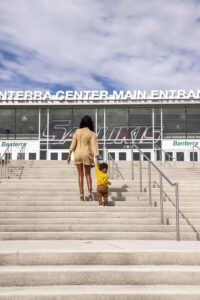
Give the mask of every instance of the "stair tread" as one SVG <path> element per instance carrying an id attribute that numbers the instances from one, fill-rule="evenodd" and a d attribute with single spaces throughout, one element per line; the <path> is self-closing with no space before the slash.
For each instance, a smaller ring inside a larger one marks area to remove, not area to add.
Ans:
<path id="1" fill-rule="evenodd" d="M 97 271 L 107 271 L 105 272 L 111 271 L 109 272 L 116 271 L 121 271 L 148 272 L 158 272 L 163 271 L 176 272 L 174 271 L 181 272 L 200 272 L 200 266 L 177 265 L 47 265 L 49 266 L 43 265 L 30 265 L 24 266 L 14 265 L 11 265 L 7 266 L 0 266 L 0 272 L 20 272 L 27 271 L 31 272 L 48 271 L 52 272 L 63 271 L 67 272 L 72 271 L 76 272 L 78 271 L 82 272 Z"/>
<path id="2" fill-rule="evenodd" d="M 200 285 L 186 285 L 188 286 L 180 285 L 139 285 L 135 286 L 131 285 L 115 285 L 113 288 L 113 285 L 69 285 L 67 286 L 42 286 L 18 287 L 0 287 L 0 298 L 5 296 L 20 295 L 18 296 L 29 295 L 60 295 L 64 294 L 69 295 L 83 295 L 83 300 L 86 295 L 112 295 L 129 294 L 150 295 L 148 294 L 157 295 L 178 295 L 176 294 L 185 295 L 189 295 L 186 297 L 193 295 L 200 295 Z"/>

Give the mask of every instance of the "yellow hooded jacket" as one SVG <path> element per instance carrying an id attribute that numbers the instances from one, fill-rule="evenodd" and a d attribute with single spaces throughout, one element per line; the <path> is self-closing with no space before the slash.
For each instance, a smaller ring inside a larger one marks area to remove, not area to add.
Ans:
<path id="1" fill-rule="evenodd" d="M 108 181 L 108 176 L 107 174 L 100 171 L 98 166 L 96 166 L 97 181 L 97 185 L 103 185 L 107 187 L 107 186 L 112 184 L 110 183 L 112 182 Z"/>

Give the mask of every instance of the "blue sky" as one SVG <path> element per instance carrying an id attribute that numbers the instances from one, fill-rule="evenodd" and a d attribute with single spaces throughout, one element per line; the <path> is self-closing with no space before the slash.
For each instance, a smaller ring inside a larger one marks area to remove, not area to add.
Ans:
<path id="1" fill-rule="evenodd" d="M 200 1 L 192 0 L 150 0 L 27 0 L 0 0 L 0 90 L 48 90 L 52 91 L 73 89 L 78 90 L 132 90 L 139 89 L 143 90 L 160 89 L 200 89 Z"/>

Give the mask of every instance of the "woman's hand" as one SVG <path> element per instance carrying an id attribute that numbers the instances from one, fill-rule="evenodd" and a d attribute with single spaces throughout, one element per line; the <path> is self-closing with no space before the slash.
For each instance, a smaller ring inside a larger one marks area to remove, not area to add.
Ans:
<path id="1" fill-rule="evenodd" d="M 67 164 L 70 164 L 71 160 L 71 154 L 68 155 Z"/>
<path id="2" fill-rule="evenodd" d="M 99 168 L 99 160 L 97 155 L 96 158 L 96 164 Z"/>

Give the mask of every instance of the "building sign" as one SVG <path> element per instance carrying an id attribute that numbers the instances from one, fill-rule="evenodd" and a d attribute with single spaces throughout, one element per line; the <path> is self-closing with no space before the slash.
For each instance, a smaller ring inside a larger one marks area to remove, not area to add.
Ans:
<path id="1" fill-rule="evenodd" d="M 194 146 L 200 147 L 200 140 L 188 140 L 182 139 L 179 139 L 175 140 L 164 140 L 162 141 L 162 145 L 163 149 L 169 150 L 169 149 L 173 150 L 193 149 Z"/>
<path id="2" fill-rule="evenodd" d="M 75 91 L 77 90 L 58 91 L 53 94 L 49 91 L 44 92 L 42 91 L 8 91 L 10 90 L 2 91 L 0 89 L 0 105 L 42 105 L 55 105 L 80 104 L 124 104 L 147 103 L 145 104 L 162 103 L 162 104 L 169 103 L 178 103 L 182 102 L 187 103 L 200 103 L 200 90 L 153 90 L 149 91 L 143 90 L 119 90 L 121 91 L 114 90 L 110 93 L 105 90 L 93 90 Z"/>
<path id="3" fill-rule="evenodd" d="M 137 143 L 146 143 L 152 144 L 152 142 L 156 143 L 161 137 L 161 127 L 155 127 L 153 132 L 153 126 L 116 126 L 112 128 L 111 132 L 109 132 L 109 128 L 106 126 L 105 131 L 103 127 L 99 129 L 97 134 L 98 138 L 100 144 L 104 142 L 104 133 L 105 135 L 107 144 L 125 144 L 137 141 Z M 51 144 L 64 144 L 68 141 L 71 140 L 74 133 L 77 128 L 70 126 L 72 120 L 53 120 L 49 122 L 49 128 L 46 127 L 42 133 L 42 138 L 49 140 Z"/>
<path id="4" fill-rule="evenodd" d="M 10 141 L 2 141 L 0 147 L 3 147 L 1 148 L 6 147 L 10 147 L 8 146 L 17 147 L 22 147 L 22 146 L 26 147 L 27 146 L 27 142 L 18 142 L 12 141 L 14 142 Z"/>
<path id="5" fill-rule="evenodd" d="M 0 155 L 2 156 L 3 154 L 6 150 L 9 145 L 9 153 L 12 153 L 12 157 L 13 159 L 17 159 L 19 153 L 23 146 L 24 146 L 24 152 L 27 153 L 37 153 L 35 154 L 39 155 L 40 148 L 40 144 L 39 141 L 35 140 L 36 141 L 24 140 L 20 140 L 16 141 L 10 140 L 4 140 L 0 141 Z"/>

